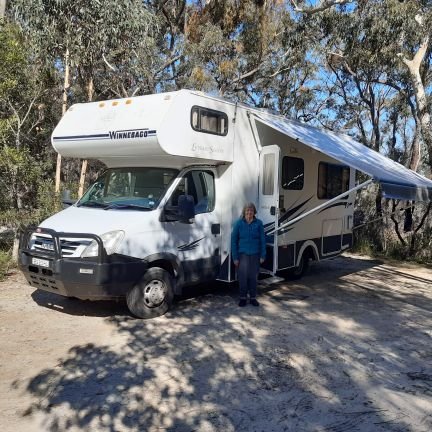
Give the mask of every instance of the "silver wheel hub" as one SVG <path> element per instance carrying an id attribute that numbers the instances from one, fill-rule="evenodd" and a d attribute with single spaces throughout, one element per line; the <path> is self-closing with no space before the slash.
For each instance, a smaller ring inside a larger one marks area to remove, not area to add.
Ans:
<path id="1" fill-rule="evenodd" d="M 166 284 L 162 281 L 158 280 L 153 280 L 147 284 L 144 288 L 144 300 L 145 304 L 149 307 L 156 307 L 163 303 L 167 292 Z"/>

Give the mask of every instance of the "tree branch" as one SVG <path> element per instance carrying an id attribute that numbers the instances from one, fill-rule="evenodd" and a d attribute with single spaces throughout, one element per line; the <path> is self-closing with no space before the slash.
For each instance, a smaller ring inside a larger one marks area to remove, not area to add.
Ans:
<path id="1" fill-rule="evenodd" d="M 399 201 L 393 200 L 392 201 L 392 211 L 391 218 L 394 224 L 394 228 L 398 238 L 404 247 L 405 246 L 408 244 L 406 242 L 401 235 L 399 231 L 399 224 L 394 215 L 394 214 L 399 203 Z"/>
<path id="2" fill-rule="evenodd" d="M 104 54 L 102 54 L 102 57 L 107 66 L 113 71 L 115 72 L 117 69 L 108 62 Z"/>
<path id="3" fill-rule="evenodd" d="M 432 207 L 432 202 L 429 202 L 428 206 L 419 224 L 415 230 L 414 229 L 414 234 L 416 234 L 421 228 L 424 224 L 428 215 L 429 214 Z"/>
<path id="4" fill-rule="evenodd" d="M 235 83 L 240 81 L 253 75 L 259 70 L 260 66 L 257 66 L 257 67 L 246 73 L 245 73 L 232 81 L 232 83 Z"/>
<path id="5" fill-rule="evenodd" d="M 303 8 L 299 6 L 295 0 L 291 0 L 291 3 L 295 11 L 300 13 L 309 14 L 313 14 L 321 12 L 330 8 L 337 5 L 342 5 L 352 3 L 353 0 L 325 0 L 319 3 L 317 6 L 313 7 Z"/>
<path id="6" fill-rule="evenodd" d="M 177 61 L 182 57 L 182 55 L 178 55 L 174 57 L 165 62 L 165 64 L 155 72 L 154 71 L 153 78 L 154 78 L 160 73 Z"/>

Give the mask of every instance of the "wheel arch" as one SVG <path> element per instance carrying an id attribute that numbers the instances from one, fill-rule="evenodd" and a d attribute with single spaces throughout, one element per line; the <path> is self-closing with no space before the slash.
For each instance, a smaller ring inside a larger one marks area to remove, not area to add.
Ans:
<path id="1" fill-rule="evenodd" d="M 174 289 L 176 295 L 180 295 L 182 291 L 182 287 L 184 276 L 182 267 L 181 262 L 178 257 L 170 253 L 165 253 L 163 252 L 150 255 L 145 260 L 148 265 L 148 269 L 151 268 L 158 267 L 163 269 L 169 273 L 172 276 L 176 283 Z"/>
<path id="2" fill-rule="evenodd" d="M 307 240 L 307 241 L 303 243 L 301 247 L 297 256 L 296 265 L 297 266 L 301 265 L 300 264 L 301 259 L 304 254 L 305 258 L 311 259 L 315 261 L 319 261 L 319 253 L 316 244 L 311 240 Z"/>

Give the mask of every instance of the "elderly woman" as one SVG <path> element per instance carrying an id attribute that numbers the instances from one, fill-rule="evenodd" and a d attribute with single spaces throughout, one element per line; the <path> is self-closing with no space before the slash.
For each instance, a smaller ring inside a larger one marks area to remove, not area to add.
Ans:
<path id="1" fill-rule="evenodd" d="M 238 270 L 238 276 L 240 288 L 240 297 L 239 306 L 242 307 L 246 306 L 248 292 L 250 299 L 250 304 L 254 306 L 260 306 L 256 299 L 257 291 L 257 280 L 260 264 L 264 262 L 266 253 L 265 237 L 263 225 L 262 221 L 255 217 L 256 213 L 256 208 L 253 203 L 249 203 L 244 206 L 241 218 L 234 224 L 231 239 L 231 246 L 233 261 Z"/>

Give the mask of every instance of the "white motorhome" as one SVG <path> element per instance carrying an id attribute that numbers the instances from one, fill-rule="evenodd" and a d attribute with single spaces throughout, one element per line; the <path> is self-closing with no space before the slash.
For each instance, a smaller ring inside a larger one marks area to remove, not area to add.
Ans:
<path id="1" fill-rule="evenodd" d="M 262 267 L 272 274 L 287 268 L 298 277 L 306 270 L 308 261 L 334 257 L 352 245 L 353 212 L 355 191 L 371 181 L 380 182 L 384 196 L 410 199 L 431 200 L 432 182 L 356 142 L 347 136 L 328 132 L 242 105 L 229 102 L 194 91 L 182 91 L 76 105 L 69 109 L 52 134 L 52 145 L 63 157 L 94 158 L 103 162 L 107 169 L 78 202 L 48 219 L 21 237 L 20 266 L 32 287 L 79 299 L 108 299 L 125 297 L 132 314 L 145 318 L 164 314 L 185 285 L 215 279 L 232 282 L 236 277 L 230 254 L 230 238 L 232 226 L 246 202 L 256 202 L 259 217 L 265 224 L 268 257 Z M 371 175 L 371 180 L 361 185 L 355 185 L 355 170 Z"/>

